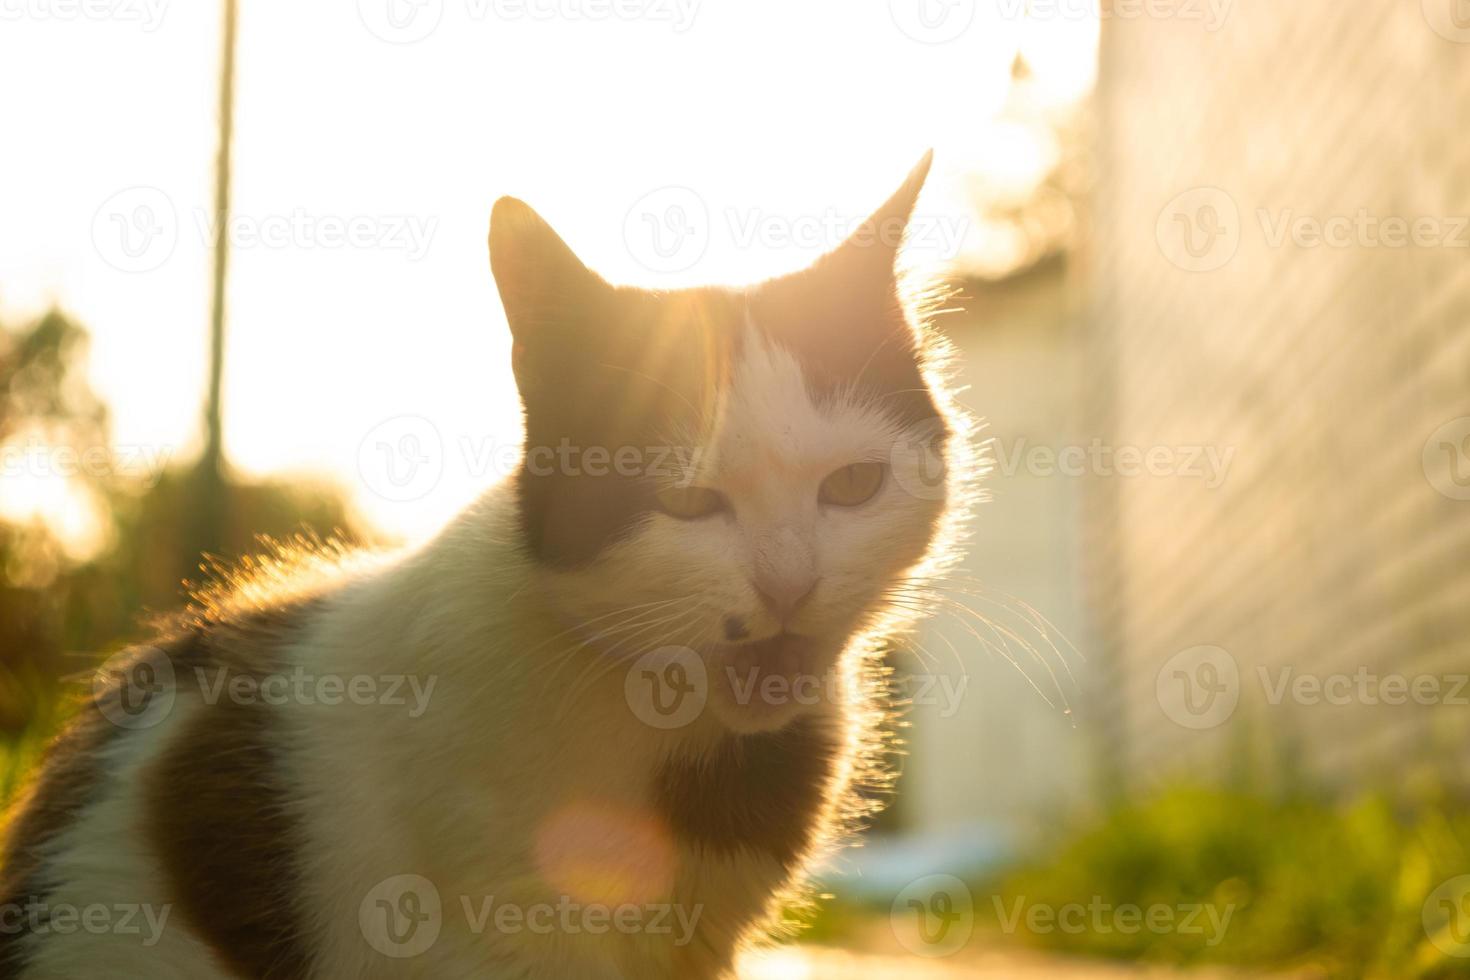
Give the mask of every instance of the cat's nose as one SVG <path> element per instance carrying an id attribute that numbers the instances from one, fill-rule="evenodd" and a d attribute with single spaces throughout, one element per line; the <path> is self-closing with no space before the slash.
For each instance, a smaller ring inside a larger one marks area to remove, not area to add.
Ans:
<path id="1" fill-rule="evenodd" d="M 775 616 L 783 621 L 790 617 L 811 594 L 817 583 L 817 575 L 808 573 L 783 575 L 757 573 L 754 580 L 754 586 L 764 606 Z"/>

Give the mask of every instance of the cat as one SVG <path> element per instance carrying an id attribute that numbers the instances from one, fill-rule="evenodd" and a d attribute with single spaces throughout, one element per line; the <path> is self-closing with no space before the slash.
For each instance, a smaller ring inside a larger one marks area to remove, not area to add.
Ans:
<path id="1" fill-rule="evenodd" d="M 331 546 L 276 549 L 195 594 L 186 610 L 104 672 L 13 813 L 0 883 L 0 977 L 268 977 L 713 978 L 730 975 L 740 950 L 780 929 L 814 862 L 849 838 L 888 779 L 884 653 L 920 616 L 903 589 L 953 562 L 964 510 L 966 422 L 941 374 L 942 347 L 899 269 L 898 248 L 931 164 L 930 155 L 851 237 L 806 269 L 748 287 L 659 291 L 613 286 L 589 270 L 530 206 L 502 197 L 491 210 L 489 257 L 512 337 L 512 366 L 525 414 L 523 462 L 426 543 L 385 555 Z"/>

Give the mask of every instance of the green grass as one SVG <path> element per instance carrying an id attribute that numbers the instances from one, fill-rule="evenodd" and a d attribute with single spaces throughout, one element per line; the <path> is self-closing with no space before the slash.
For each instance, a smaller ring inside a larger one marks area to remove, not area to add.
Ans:
<path id="1" fill-rule="evenodd" d="M 1470 812 L 1441 802 L 1405 814 L 1384 796 L 1374 796 L 1345 807 L 1306 797 L 1271 800 L 1236 792 L 1182 786 L 1121 806 L 1062 844 L 1043 861 L 1016 870 L 983 889 L 988 894 L 1025 897 L 1027 902 L 1053 906 L 1096 896 L 1115 906 L 1124 903 L 1180 910 L 1201 905 L 1231 919 L 1220 935 L 1174 929 L 1155 931 L 1018 929 L 1018 939 L 1051 949 L 1117 958 L 1281 968 L 1313 967 L 1335 976 L 1404 978 L 1470 975 L 1470 962 L 1444 954 L 1429 940 L 1422 917 L 1425 900 L 1438 884 L 1470 870 Z"/>
<path id="2" fill-rule="evenodd" d="M 1470 957 L 1470 944 L 1455 947 L 1447 921 L 1448 907 L 1432 901 L 1430 920 L 1425 922 L 1426 899 L 1445 881 L 1470 873 L 1470 808 L 1444 794 L 1406 808 L 1385 795 L 1369 795 L 1347 805 L 1303 795 L 1280 798 L 1182 784 L 1118 805 L 1061 834 L 1035 858 L 985 881 L 972 882 L 977 949 L 1016 944 L 1059 954 L 1184 967 L 1215 965 L 1237 968 L 1245 976 L 1273 973 L 1392 980 L 1470 977 Z M 819 914 L 808 939 L 842 945 L 887 913 L 887 908 L 860 908 L 838 900 Z M 1152 930 L 1138 917 L 1152 906 L 1161 917 Z M 1470 926 L 1470 900 L 1461 900 L 1462 918 Z M 1136 905 L 1140 913 L 1117 910 Z"/>

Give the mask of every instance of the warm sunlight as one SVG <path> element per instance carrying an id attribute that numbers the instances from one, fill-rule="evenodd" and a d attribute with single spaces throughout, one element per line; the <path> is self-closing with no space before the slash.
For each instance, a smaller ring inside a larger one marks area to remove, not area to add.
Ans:
<path id="1" fill-rule="evenodd" d="M 1437 980 L 1470 975 L 1470 387 L 1470 0 L 304 0 L 0 0 L 0 545 L 0 974 L 4 977 L 636 977 L 649 980 L 1307 980 Z"/>
<path id="2" fill-rule="evenodd" d="M 534 204 L 594 268 L 614 280 L 654 285 L 749 281 L 800 266 L 844 237 L 931 144 L 938 164 L 911 233 L 916 256 L 998 275 L 1026 257 L 1014 226 L 987 220 L 987 209 L 1026 196 L 1056 156 L 1044 112 L 1085 95 L 1095 74 L 1096 17 L 1054 17 L 1027 23 L 1014 0 L 979 4 L 964 30 L 936 32 L 904 2 L 855 10 L 843 3 L 655 4 L 667 17 L 587 19 L 553 32 L 535 5 L 368 2 L 353 5 L 245 4 L 241 16 L 233 217 L 225 228 L 209 215 L 215 110 L 209 88 L 178 80 L 209 77 L 218 34 L 213 5 L 171 5 L 151 19 L 46 23 L 20 38 L 0 33 L 0 62 L 39 83 L 33 94 L 0 107 L 5 130 L 47 131 L 48 153 L 9 159 L 0 194 L 0 309 L 32 311 L 54 300 L 76 313 L 93 331 L 92 376 L 113 409 L 118 444 L 166 446 L 178 460 L 198 453 L 211 243 L 226 234 L 232 244 L 224 408 L 226 458 L 245 473 L 320 473 L 348 485 L 369 519 L 393 532 L 417 536 L 435 527 L 513 459 L 520 431 L 501 310 L 485 263 L 484 241 L 490 203 L 508 193 Z M 60 46 L 85 48 L 107 86 L 51 69 Z M 1011 69 L 1021 55 L 1031 84 L 1018 107 Z M 683 81 L 695 68 L 730 80 L 718 89 Z M 145 130 L 127 108 L 143 101 L 158 109 Z M 950 92 L 965 92 L 966 127 L 957 120 Z M 821 156 L 787 152 L 817 138 Z M 85 165 L 100 152 L 112 162 L 105 170 Z"/>

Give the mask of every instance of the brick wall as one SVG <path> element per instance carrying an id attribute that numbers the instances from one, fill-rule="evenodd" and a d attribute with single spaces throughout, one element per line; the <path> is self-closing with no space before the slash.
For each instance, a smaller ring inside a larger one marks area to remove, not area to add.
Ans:
<path id="1" fill-rule="evenodd" d="M 1462 0 L 1236 0 L 1215 24 L 1189 18 L 1195 3 L 1159 3 L 1148 16 L 1121 5 L 1104 25 L 1098 98 L 1098 185 L 1082 263 L 1090 303 L 1084 426 L 1107 449 L 1153 450 L 1153 472 L 1118 476 L 1119 459 L 1090 464 L 1083 544 L 1100 679 L 1090 707 L 1107 763 L 1134 772 L 1216 764 L 1247 731 L 1285 734 L 1307 767 L 1329 778 L 1422 764 L 1434 750 L 1463 756 L 1470 690 L 1451 691 L 1470 670 L 1470 419 L 1470 371 L 1470 94 L 1470 4 Z M 1399 697 L 1395 674 L 1415 683 L 1434 705 L 1371 703 Z M 1311 677 L 1332 687 L 1314 696 Z"/>

